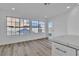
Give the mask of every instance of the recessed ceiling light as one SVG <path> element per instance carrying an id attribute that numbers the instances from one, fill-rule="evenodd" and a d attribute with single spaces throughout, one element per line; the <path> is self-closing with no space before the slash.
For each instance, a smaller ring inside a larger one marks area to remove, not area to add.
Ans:
<path id="1" fill-rule="evenodd" d="M 47 18 L 47 16 L 43 16 L 46 18 Z"/>
<path id="2" fill-rule="evenodd" d="M 10 8 L 14 11 L 16 9 L 14 8 Z"/>
<path id="3" fill-rule="evenodd" d="M 68 10 L 70 7 L 71 6 L 67 6 Z"/>

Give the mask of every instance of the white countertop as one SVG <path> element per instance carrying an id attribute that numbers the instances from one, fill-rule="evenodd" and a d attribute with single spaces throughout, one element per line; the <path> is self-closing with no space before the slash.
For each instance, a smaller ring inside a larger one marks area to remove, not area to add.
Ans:
<path id="1" fill-rule="evenodd" d="M 73 35 L 65 35 L 57 37 L 56 37 L 52 39 L 49 40 L 51 41 L 63 44 L 74 48 L 79 49 L 79 36 Z"/>

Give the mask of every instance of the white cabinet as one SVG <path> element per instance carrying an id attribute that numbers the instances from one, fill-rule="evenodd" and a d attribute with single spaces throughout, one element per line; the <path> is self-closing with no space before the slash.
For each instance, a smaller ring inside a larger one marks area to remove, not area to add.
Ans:
<path id="1" fill-rule="evenodd" d="M 76 54 L 76 49 L 71 48 L 57 43 L 52 42 L 53 46 L 54 44 L 55 50 L 55 54 L 53 55 L 65 56 L 75 56 Z"/>

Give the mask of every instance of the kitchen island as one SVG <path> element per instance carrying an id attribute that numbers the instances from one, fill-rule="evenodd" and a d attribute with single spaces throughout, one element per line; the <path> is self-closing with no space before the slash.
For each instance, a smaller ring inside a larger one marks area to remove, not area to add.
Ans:
<path id="1" fill-rule="evenodd" d="M 55 49 L 55 53 L 52 55 L 59 56 L 78 56 L 79 54 L 79 36 L 73 35 L 62 35 L 64 36 L 59 36 L 52 39 L 50 39 L 48 40 L 52 43 L 52 47 L 53 45 Z M 53 51 L 53 50 L 52 49 L 52 51 Z"/>

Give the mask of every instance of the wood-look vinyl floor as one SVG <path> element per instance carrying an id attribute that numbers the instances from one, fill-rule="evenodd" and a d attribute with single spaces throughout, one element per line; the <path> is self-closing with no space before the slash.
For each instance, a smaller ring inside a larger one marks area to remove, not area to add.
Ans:
<path id="1" fill-rule="evenodd" d="M 51 56 L 51 52 L 52 48 L 51 50 L 51 45 L 49 41 L 47 40 L 49 39 L 39 39 L 37 40 L 29 41 L 18 43 L 5 45 L 1 45 L 0 48 L 0 56 Z"/>

